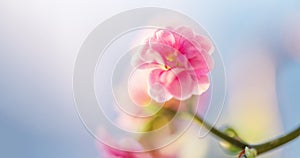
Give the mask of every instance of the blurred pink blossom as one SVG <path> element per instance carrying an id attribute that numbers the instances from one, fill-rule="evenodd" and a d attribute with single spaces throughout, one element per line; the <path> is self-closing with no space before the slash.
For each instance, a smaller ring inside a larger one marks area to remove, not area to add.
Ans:
<path id="1" fill-rule="evenodd" d="M 99 147 L 102 152 L 102 156 L 105 158 L 152 158 L 149 153 L 145 152 L 133 152 L 135 151 L 142 150 L 143 148 L 141 144 L 135 140 L 133 139 L 124 139 L 119 142 L 119 143 L 114 145 L 114 147 L 112 147 L 108 145 L 100 143 L 99 142 Z M 125 146 L 128 151 L 125 151 Z"/>
<path id="2" fill-rule="evenodd" d="M 101 152 L 102 152 L 101 156 L 102 156 L 105 158 L 176 158 L 175 153 L 171 154 L 165 154 L 158 150 L 155 150 L 147 152 L 134 152 L 134 151 L 135 150 L 139 150 L 143 148 L 141 144 L 140 144 L 136 141 L 132 139 L 131 138 L 129 142 L 128 140 L 124 143 L 123 141 L 122 145 L 118 145 L 121 147 L 127 146 L 131 148 L 129 149 L 133 151 L 124 151 L 124 150 L 113 147 L 100 143 L 99 146 Z"/>
<path id="3" fill-rule="evenodd" d="M 144 47 L 133 57 L 133 65 L 139 69 L 146 69 L 151 70 L 148 77 L 148 93 L 151 98 L 158 102 L 164 102 L 174 97 L 179 100 L 185 100 L 189 98 L 193 95 L 199 95 L 206 91 L 209 87 L 210 83 L 208 75 L 213 66 L 213 61 L 211 55 L 214 50 L 213 46 L 210 40 L 203 36 L 194 34 L 191 29 L 185 27 L 182 27 L 175 29 L 170 28 L 166 29 L 159 29 L 155 31 L 152 37 L 148 38 Z"/>

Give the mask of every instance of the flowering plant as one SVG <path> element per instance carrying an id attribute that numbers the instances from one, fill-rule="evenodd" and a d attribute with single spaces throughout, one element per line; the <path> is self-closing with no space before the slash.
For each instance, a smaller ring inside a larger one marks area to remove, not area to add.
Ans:
<path id="1" fill-rule="evenodd" d="M 164 102 L 171 99 L 173 97 L 179 100 L 185 100 L 189 98 L 193 95 L 200 95 L 208 89 L 209 83 L 208 73 L 213 68 L 213 62 L 211 56 L 210 56 L 214 49 L 210 40 L 204 36 L 196 35 L 189 29 L 185 27 L 181 27 L 175 29 L 171 28 L 165 29 L 159 29 L 154 32 L 153 36 L 147 39 L 145 45 L 141 51 L 137 53 L 132 64 L 140 69 L 151 69 L 148 80 L 149 86 L 149 90 L 148 90 L 150 97 L 154 99 L 158 102 Z"/>
<path id="2" fill-rule="evenodd" d="M 228 151 L 234 153 L 240 157 L 254 158 L 259 155 L 282 145 L 299 136 L 300 132 L 300 128 L 298 128 L 288 134 L 268 142 L 256 145 L 249 144 L 239 138 L 236 132 L 231 128 L 221 131 L 215 128 L 204 120 L 198 115 L 194 116 L 189 103 L 194 101 L 195 97 L 203 95 L 209 89 L 210 85 L 209 75 L 214 66 L 212 55 L 215 50 L 211 40 L 207 37 L 193 32 L 193 30 L 187 27 L 180 27 L 176 28 L 169 27 L 162 29 L 157 29 L 151 36 L 146 38 L 145 42 L 142 48 L 132 56 L 132 66 L 137 70 L 131 79 L 129 86 L 129 94 L 134 103 L 141 104 L 145 104 L 149 98 L 152 100 L 151 107 L 155 109 L 158 104 L 164 104 L 163 108 L 151 119 L 146 119 L 130 124 L 135 127 L 140 125 L 143 132 L 153 131 L 165 126 L 169 127 L 161 132 L 165 133 L 160 137 L 148 137 L 148 135 L 143 136 L 134 141 L 123 141 L 116 146 L 129 146 L 134 149 L 127 150 L 138 150 L 151 145 L 156 141 L 174 133 L 180 126 L 178 122 L 170 123 L 178 111 L 178 107 L 183 105 L 186 110 L 179 113 L 192 119 L 198 124 L 207 128 L 214 135 L 222 140 L 221 146 Z M 167 152 L 162 152 L 159 148 L 149 152 L 139 153 L 120 150 L 104 145 L 100 147 L 104 149 L 106 157 L 143 158 L 177 158 L 179 154 Z M 171 148 L 181 149 L 178 145 Z M 140 82 L 134 79 L 144 80 Z M 124 116 L 120 120 L 124 122 Z"/>

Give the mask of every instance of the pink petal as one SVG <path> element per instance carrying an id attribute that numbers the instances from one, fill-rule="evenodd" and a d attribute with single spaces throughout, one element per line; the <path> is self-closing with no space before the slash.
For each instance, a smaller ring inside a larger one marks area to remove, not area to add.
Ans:
<path id="1" fill-rule="evenodd" d="M 175 42 L 175 38 L 172 32 L 171 32 L 167 30 L 157 30 L 159 31 L 155 32 L 155 35 L 156 39 L 160 40 L 162 44 L 163 43 L 166 44 L 170 46 L 172 46 Z"/>
<path id="2" fill-rule="evenodd" d="M 210 72 L 209 71 L 206 67 L 206 69 L 197 69 L 189 71 L 191 75 L 196 77 L 197 79 L 199 76 L 206 75 Z"/>
<path id="3" fill-rule="evenodd" d="M 151 62 L 153 63 L 144 63 L 137 66 L 138 69 L 149 69 L 158 68 L 159 65 L 161 65 L 155 62 Z"/>
<path id="4" fill-rule="evenodd" d="M 160 83 L 161 82 L 160 79 L 161 74 L 164 72 L 162 69 L 155 69 L 151 71 L 149 77 L 149 83 L 150 85 L 155 83 L 158 82 Z"/>
<path id="5" fill-rule="evenodd" d="M 192 30 L 186 27 L 180 27 L 176 29 L 175 28 L 175 32 L 181 36 L 182 36 L 186 39 L 193 38 L 194 34 Z"/>
<path id="6" fill-rule="evenodd" d="M 198 95 L 200 95 L 206 91 L 207 91 L 210 85 L 210 83 L 208 75 L 201 75 L 203 76 L 198 76 L 198 78 L 196 86 L 194 87 L 193 94 Z"/>
<path id="7" fill-rule="evenodd" d="M 136 66 L 141 65 L 147 63 L 155 63 L 164 64 L 164 62 L 163 58 L 160 54 L 159 52 L 155 51 L 148 46 L 146 45 L 144 49 L 141 50 L 141 52 L 134 55 L 131 62 L 133 66 Z"/>
<path id="8" fill-rule="evenodd" d="M 182 68 L 176 68 L 172 69 L 163 71 L 160 75 L 160 78 L 159 78 L 162 83 L 167 87 L 176 79 L 177 75 L 183 71 L 185 70 Z"/>
<path id="9" fill-rule="evenodd" d="M 167 45 L 169 44 L 162 43 L 155 41 L 149 41 L 149 44 L 152 50 L 156 52 L 164 59 L 171 53 L 176 52 L 176 49 L 173 49 L 175 48 L 171 46 L 173 45 Z"/>
<path id="10" fill-rule="evenodd" d="M 172 96 L 167 90 L 164 86 L 163 84 L 157 82 L 151 85 L 149 90 L 149 94 L 151 97 L 153 99 L 159 103 L 163 103 L 171 99 L 172 97 Z"/>
<path id="11" fill-rule="evenodd" d="M 212 66 L 213 68 L 213 62 L 211 57 L 205 54 L 203 54 L 197 53 L 193 58 L 189 58 L 189 62 L 190 66 L 194 69 L 209 69 L 207 70 L 211 69 Z"/>
<path id="12" fill-rule="evenodd" d="M 205 53 L 212 54 L 214 50 L 213 44 L 211 42 L 208 38 L 203 36 L 197 35 L 195 38 L 194 43 L 199 45 L 197 46 L 205 51 Z"/>
<path id="13" fill-rule="evenodd" d="M 148 92 L 151 98 L 160 103 L 164 102 L 171 99 L 172 97 L 165 87 L 164 83 L 160 80 L 161 76 L 164 72 L 163 70 L 159 69 L 154 69 L 156 70 L 152 70 L 149 77 L 149 90 Z"/>
<path id="14" fill-rule="evenodd" d="M 181 100 L 183 100 L 187 99 L 192 96 L 193 91 L 195 83 L 194 82 L 194 81 L 190 75 L 187 71 L 183 71 L 179 73 L 178 73 L 172 82 L 167 87 L 168 91 L 174 96 L 174 98 Z"/>
<path id="15" fill-rule="evenodd" d="M 151 99 L 148 95 L 148 89 L 147 80 L 149 76 L 150 72 L 150 70 L 148 70 L 134 69 L 134 70 L 130 75 L 129 79 L 128 80 L 128 93 L 131 100 L 131 101 L 137 105 L 147 105 L 151 100 Z M 135 84 L 138 83 L 140 84 Z"/>

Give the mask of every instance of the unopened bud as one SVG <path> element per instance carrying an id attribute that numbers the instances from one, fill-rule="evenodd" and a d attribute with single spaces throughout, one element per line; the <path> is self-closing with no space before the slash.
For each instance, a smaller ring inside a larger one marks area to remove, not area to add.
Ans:
<path id="1" fill-rule="evenodd" d="M 238 158 L 255 158 L 257 154 L 257 151 L 253 148 L 244 147 L 246 148 L 239 154 Z"/>

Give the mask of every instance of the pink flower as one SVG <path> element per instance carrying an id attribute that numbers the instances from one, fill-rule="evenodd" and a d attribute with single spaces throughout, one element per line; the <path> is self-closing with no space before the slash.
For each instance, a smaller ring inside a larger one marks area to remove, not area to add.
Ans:
<path id="1" fill-rule="evenodd" d="M 123 140 L 117 144 L 115 144 L 116 147 L 113 147 L 100 143 L 99 142 L 99 147 L 104 158 L 152 158 L 152 157 L 149 153 L 145 152 L 134 152 L 132 151 L 137 151 L 143 149 L 143 148 L 140 143 L 139 144 L 136 140 L 130 139 L 125 139 Z M 128 151 L 125 151 L 124 149 L 126 146 Z M 121 149 L 115 148 L 118 147 L 119 147 L 123 149 Z"/>
<path id="2" fill-rule="evenodd" d="M 119 149 L 103 144 L 99 144 L 99 147 L 102 154 L 102 157 L 107 158 L 176 158 L 176 156 L 174 152 L 171 154 L 170 153 L 164 154 L 158 150 L 155 150 L 147 152 L 134 152 L 126 151 Z M 136 141 L 131 140 L 122 146 L 128 146 L 132 149 L 133 148 L 137 149 L 141 149 L 142 148 L 141 144 L 140 144 Z"/>
<path id="3" fill-rule="evenodd" d="M 119 150 L 106 145 L 104 145 L 102 146 L 102 150 L 104 150 L 105 154 L 104 152 L 102 156 L 104 156 L 106 158 L 137 158 L 137 155 L 134 153 L 126 151 Z"/>
<path id="4" fill-rule="evenodd" d="M 209 87 L 210 83 L 208 75 L 213 66 L 213 62 L 211 55 L 214 50 L 213 46 L 210 40 L 203 36 L 194 34 L 191 30 L 185 27 L 181 27 L 176 29 L 169 28 L 167 29 L 160 29 L 156 30 L 152 37 L 148 38 L 144 47 L 133 57 L 133 65 L 139 69 L 150 69 L 151 71 L 148 77 L 148 95 L 157 102 L 164 102 L 174 97 L 179 100 L 185 100 L 189 98 L 193 95 L 199 95 L 206 91 Z"/>

